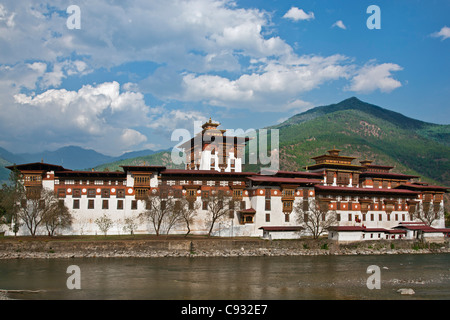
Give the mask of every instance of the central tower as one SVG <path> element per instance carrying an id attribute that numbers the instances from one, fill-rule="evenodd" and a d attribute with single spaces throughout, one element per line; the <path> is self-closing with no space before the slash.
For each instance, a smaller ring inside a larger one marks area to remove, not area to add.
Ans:
<path id="1" fill-rule="evenodd" d="M 243 149 L 249 138 L 245 137 L 228 136 L 225 134 L 226 130 L 218 129 L 219 123 L 213 122 L 210 117 L 209 121 L 202 125 L 202 131 L 189 141 L 184 143 L 180 147 L 185 152 L 186 158 L 186 170 L 213 170 L 221 172 L 242 172 L 242 167 Z"/>

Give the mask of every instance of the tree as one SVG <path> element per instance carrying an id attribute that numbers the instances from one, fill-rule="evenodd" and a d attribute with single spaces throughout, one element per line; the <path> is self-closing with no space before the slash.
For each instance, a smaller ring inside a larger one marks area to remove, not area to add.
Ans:
<path id="1" fill-rule="evenodd" d="M 191 232 L 190 226 L 193 222 L 196 215 L 200 207 L 200 203 L 194 201 L 190 201 L 185 198 L 180 198 L 182 199 L 176 200 L 179 201 L 179 205 L 176 205 L 177 209 L 178 211 L 179 209 L 180 220 L 185 222 L 187 230 L 185 237 Z"/>
<path id="2" fill-rule="evenodd" d="M 210 236 L 214 227 L 214 224 L 218 221 L 222 219 L 230 213 L 230 210 L 234 211 L 236 206 L 236 202 L 232 200 L 232 197 L 227 195 L 223 192 L 219 192 L 215 190 L 213 190 L 209 192 L 209 195 L 203 200 L 208 202 L 207 205 L 209 216 L 210 227 L 208 232 L 208 236 Z"/>
<path id="3" fill-rule="evenodd" d="M 104 213 L 101 217 L 96 219 L 95 222 L 101 231 L 104 233 L 104 234 L 106 238 L 107 232 L 113 225 L 113 221 L 105 214 Z"/>
<path id="4" fill-rule="evenodd" d="M 43 222 L 45 225 L 48 232 L 49 236 L 53 236 L 56 230 L 59 228 L 63 229 L 72 226 L 73 218 L 69 210 L 62 200 L 59 200 L 55 197 L 46 208 L 45 212 L 43 214 Z"/>
<path id="5" fill-rule="evenodd" d="M 146 206 L 146 210 L 139 215 L 142 220 L 148 220 L 152 224 L 154 229 L 157 236 L 159 236 L 161 232 L 168 222 L 168 226 L 166 230 L 171 228 L 170 220 L 174 224 L 175 217 L 173 216 L 174 212 L 175 202 L 173 197 L 169 197 L 166 193 L 160 191 L 155 194 L 150 195 L 149 194 L 145 200 Z"/>
<path id="6" fill-rule="evenodd" d="M 298 222 L 304 226 L 306 230 L 308 230 L 315 240 L 321 235 L 326 232 L 328 228 L 332 226 L 337 224 L 336 210 L 330 211 L 328 207 L 328 202 L 318 200 L 314 199 L 310 200 L 308 198 L 304 198 L 302 202 L 297 203 L 294 208 L 297 215 Z"/>
<path id="7" fill-rule="evenodd" d="M 26 199 L 26 193 L 25 188 L 21 182 L 21 173 L 17 170 L 13 170 L 10 174 L 9 181 L 7 184 L 3 184 L 1 191 L 0 198 L 0 209 L 2 216 L 2 223 L 9 224 L 12 230 L 16 235 L 18 231 L 21 224 L 18 217 L 18 213 L 21 207 L 22 201 L 24 199 Z"/>
<path id="8" fill-rule="evenodd" d="M 18 220 L 22 221 L 29 231 L 32 236 L 36 236 L 37 231 L 40 226 L 45 223 L 47 216 L 49 217 L 53 214 L 52 212 L 57 205 L 58 207 L 58 200 L 53 191 L 42 188 L 34 190 L 33 194 L 31 194 L 27 197 L 20 200 L 20 208 L 17 214 Z"/>
<path id="9" fill-rule="evenodd" d="M 124 224 L 123 228 L 125 232 L 126 231 L 130 232 L 131 235 L 134 235 L 134 232 L 137 228 L 138 224 L 135 217 L 128 217 L 124 219 Z"/>
<path id="10" fill-rule="evenodd" d="M 444 208 L 438 203 L 434 204 L 431 202 L 420 202 L 413 213 L 413 217 L 414 219 L 418 219 L 429 226 L 431 226 L 434 221 L 439 219 L 443 216 L 444 212 Z"/>
<path id="11" fill-rule="evenodd" d="M 163 222 L 164 227 L 165 225 L 166 234 L 169 234 L 171 228 L 180 223 L 184 221 L 185 221 L 182 215 L 183 210 L 182 207 L 182 200 L 180 199 L 173 199 L 173 204 L 171 210 L 167 212 L 167 213 Z"/>

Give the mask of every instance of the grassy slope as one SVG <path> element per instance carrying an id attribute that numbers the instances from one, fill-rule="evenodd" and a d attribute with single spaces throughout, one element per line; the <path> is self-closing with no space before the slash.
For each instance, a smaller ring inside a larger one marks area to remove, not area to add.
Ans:
<path id="1" fill-rule="evenodd" d="M 170 152 L 165 151 L 145 156 L 143 156 L 129 159 L 121 160 L 114 162 L 101 165 L 94 168 L 94 170 L 99 171 L 118 171 L 116 170 L 122 171 L 121 165 L 163 165 L 169 168 L 176 168 L 180 169 L 185 167 L 183 165 L 179 166 L 173 164 L 171 160 L 171 156 Z"/>
<path id="2" fill-rule="evenodd" d="M 435 125 L 406 117 L 398 113 L 365 103 L 355 98 L 351 98 L 337 104 L 315 108 L 294 116 L 283 123 L 272 127 L 280 130 L 280 170 L 301 170 L 304 166 L 315 163 L 310 158 L 322 154 L 332 148 L 342 149 L 342 154 L 359 158 L 354 162 L 364 159 L 374 160 L 374 164 L 384 164 L 394 166 L 393 172 L 405 173 L 419 175 L 429 182 L 450 185 L 450 148 L 449 144 L 450 130 L 450 125 Z M 258 166 L 252 165 L 246 165 L 244 170 L 253 171 L 258 171 Z"/>

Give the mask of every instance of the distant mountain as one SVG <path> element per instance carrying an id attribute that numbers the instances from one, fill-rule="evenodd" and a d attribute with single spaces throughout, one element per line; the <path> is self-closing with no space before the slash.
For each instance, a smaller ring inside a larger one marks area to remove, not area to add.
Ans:
<path id="1" fill-rule="evenodd" d="M 339 103 L 326 106 L 317 107 L 296 115 L 282 123 L 271 127 L 280 130 L 280 167 L 284 170 L 304 170 L 303 167 L 314 163 L 311 157 L 323 154 L 332 147 L 342 150 L 341 154 L 356 157 L 360 160 L 367 159 L 373 160 L 375 164 L 383 164 L 395 166 L 393 171 L 418 175 L 429 181 L 450 186 L 450 125 L 439 125 L 416 120 L 403 115 L 362 101 L 353 97 Z M 254 170 L 250 165 L 246 167 Z"/>
<path id="2" fill-rule="evenodd" d="M 13 163 L 22 163 L 26 160 L 19 155 L 14 154 L 10 152 L 5 149 L 0 147 L 0 159 L 2 159 L 7 162 L 12 164 Z"/>
<path id="3" fill-rule="evenodd" d="M 161 152 L 165 151 L 167 150 L 162 150 L 156 151 L 148 149 L 147 150 L 135 151 L 125 153 L 120 156 L 112 158 L 111 162 L 119 161 L 128 159 L 132 158 L 149 156 L 150 155 Z"/>
<path id="4" fill-rule="evenodd" d="M 111 161 L 113 157 L 102 154 L 90 149 L 86 149 L 75 146 L 66 146 L 53 151 L 44 151 L 40 153 L 28 153 L 18 154 L 27 162 L 44 162 L 62 166 L 69 169 L 78 169 L 91 168 L 101 163 Z"/>
<path id="5" fill-rule="evenodd" d="M 149 155 L 141 156 L 133 158 L 124 159 L 108 163 L 103 164 L 95 167 L 94 170 L 99 171 L 122 171 L 121 166 L 126 165 L 134 165 L 138 166 L 149 165 L 158 165 L 165 166 L 172 169 L 184 169 L 184 164 L 176 165 L 172 162 L 171 157 L 171 151 L 161 151 Z"/>
<path id="6" fill-rule="evenodd" d="M 67 146 L 53 151 L 44 151 L 40 153 L 27 153 L 15 154 L 3 148 L 0 148 L 0 183 L 8 180 L 10 171 L 4 167 L 15 164 L 31 163 L 34 162 L 44 162 L 62 166 L 68 169 L 75 170 L 88 170 L 102 164 L 112 162 L 123 160 L 130 158 L 141 157 L 153 154 L 160 151 L 144 150 L 125 153 L 118 157 L 108 156 L 90 149 L 86 149 L 75 146 Z"/>
<path id="7" fill-rule="evenodd" d="M 393 166 L 393 172 L 417 175 L 432 183 L 450 186 L 450 125 L 441 125 L 429 123 L 407 117 L 401 114 L 362 101 L 353 97 L 339 103 L 326 106 L 317 107 L 296 115 L 282 123 L 268 128 L 279 129 L 280 137 L 280 170 L 298 170 L 303 171 L 305 166 L 313 164 L 312 157 L 320 155 L 333 148 L 342 150 L 341 154 L 356 157 L 358 161 L 369 159 L 375 164 L 381 164 Z M 120 165 L 165 165 L 172 168 L 181 166 L 173 166 L 170 160 L 170 152 L 162 152 L 143 157 L 131 158 L 117 162 L 111 162 L 94 168 L 98 170 L 121 170 Z M 260 165 L 244 164 L 243 170 L 256 172 L 260 170 Z M 246 158 L 248 161 L 248 149 Z"/>
<path id="8" fill-rule="evenodd" d="M 280 170 L 304 170 L 305 166 L 313 164 L 312 157 L 325 154 L 327 150 L 334 148 L 342 150 L 341 155 L 355 156 L 358 160 L 369 159 L 375 163 L 394 166 L 393 172 L 420 175 L 424 180 L 443 185 L 450 186 L 450 125 L 438 125 L 410 118 L 398 113 L 362 101 L 353 97 L 336 104 L 317 107 L 296 115 L 282 123 L 269 127 L 279 129 L 280 137 Z M 100 171 L 107 170 L 111 171 L 122 170 L 120 165 L 164 165 L 170 168 L 182 168 L 183 165 L 173 165 L 169 151 L 159 151 L 145 150 L 126 153 L 118 157 L 112 157 L 78 147 L 65 147 L 55 151 L 38 154 L 22 154 L 16 155 L 0 148 L 0 180 L 9 175 L 9 171 L 2 166 L 14 163 L 35 162 L 43 160 L 48 163 L 61 165 L 69 169 L 94 169 Z M 248 171 L 259 171 L 259 165 L 245 164 L 243 170 Z"/>

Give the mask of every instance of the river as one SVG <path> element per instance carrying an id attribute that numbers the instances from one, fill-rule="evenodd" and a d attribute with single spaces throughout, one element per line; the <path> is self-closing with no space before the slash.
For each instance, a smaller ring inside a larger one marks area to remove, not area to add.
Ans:
<path id="1" fill-rule="evenodd" d="M 13 290 L 39 290 L 39 292 L 9 293 L 8 296 L 13 299 L 100 300 L 116 299 L 121 300 L 232 300 L 348 300 L 401 299 L 446 300 L 450 299 L 450 254 L 397 254 L 393 255 L 339 256 L 240 257 L 150 258 L 86 258 L 64 259 L 26 259 L 0 260 L 0 289 Z M 380 288 L 368 289 L 367 280 L 372 275 L 367 273 L 367 268 L 374 265 L 379 267 Z M 402 295 L 396 291 L 402 288 L 412 288 L 416 294 L 410 295 Z M 67 283 L 68 277 L 73 277 L 70 283 L 78 283 L 81 289 L 69 289 Z M 78 272 L 66 273 L 71 265 L 79 266 Z"/>

